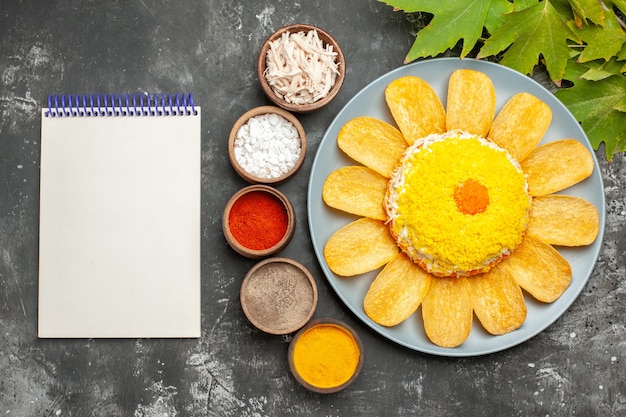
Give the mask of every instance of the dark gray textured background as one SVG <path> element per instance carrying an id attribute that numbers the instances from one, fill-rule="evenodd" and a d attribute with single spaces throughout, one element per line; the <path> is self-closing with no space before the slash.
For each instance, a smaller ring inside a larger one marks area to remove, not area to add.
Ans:
<path id="1" fill-rule="evenodd" d="M 392 344 L 364 326 L 343 306 L 323 277 L 311 246 L 306 219 L 306 189 L 312 160 L 323 133 L 342 106 L 369 82 L 401 64 L 413 40 L 414 30 L 404 15 L 374 0 L 248 1 L 54 1 L 24 2 L 1 0 L 0 11 L 0 414 L 10 416 L 275 416 L 291 415 L 346 416 L 420 415 L 427 416 L 593 416 L 626 415 L 626 316 L 625 205 L 626 166 L 622 154 L 607 162 L 602 149 L 598 152 L 607 200 L 607 226 L 602 254 L 583 293 L 557 322 L 535 338 L 507 351 L 475 358 L 453 359 L 424 355 Z M 202 110 L 202 338 L 189 340 L 37 340 L 37 270 L 40 109 L 49 93 L 118 92 L 193 92 Z M 355 383 L 342 393 L 322 397 L 302 389 L 289 374 L 286 356 L 289 338 L 264 335 L 250 327 L 240 308 L 238 294 L 242 278 L 255 261 L 243 259 L 227 247 L 221 232 L 221 214 L 228 197 L 245 184 L 229 166 L 226 147 L 228 133 L 237 116 L 256 105 L 267 104 L 256 79 L 255 64 L 260 43 L 274 30 L 289 23 L 313 23 L 331 32 L 343 46 L 348 65 L 347 79 L 338 97 L 326 109 L 300 117 L 308 136 L 308 155 L 301 172 L 280 187 L 294 203 L 298 217 L 296 237 L 282 254 L 308 266 L 318 282 L 320 302 L 315 316 L 340 318 L 356 328 L 364 341 L 366 355 L 362 373 Z"/>

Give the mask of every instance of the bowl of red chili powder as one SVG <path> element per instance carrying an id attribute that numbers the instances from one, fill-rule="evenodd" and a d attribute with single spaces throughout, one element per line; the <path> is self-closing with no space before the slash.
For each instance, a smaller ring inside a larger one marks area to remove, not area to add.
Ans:
<path id="1" fill-rule="evenodd" d="M 225 206 L 222 224 L 224 235 L 229 245 L 238 253 L 249 258 L 261 258 L 273 255 L 285 248 L 292 238 L 295 230 L 295 212 L 288 198 L 278 190 L 270 186 L 259 184 L 245 187 L 234 194 Z"/>

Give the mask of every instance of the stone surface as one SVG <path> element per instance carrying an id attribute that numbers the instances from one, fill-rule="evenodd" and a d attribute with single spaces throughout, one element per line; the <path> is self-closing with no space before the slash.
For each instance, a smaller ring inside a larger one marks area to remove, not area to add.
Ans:
<path id="1" fill-rule="evenodd" d="M 2 2 L 0 14 L 0 414 L 10 416 L 280 416 L 284 415 L 371 416 L 391 415 L 466 416 L 605 416 L 626 414 L 626 281 L 626 206 L 626 164 L 622 154 L 607 162 L 602 148 L 598 152 L 607 200 L 606 242 L 586 288 L 566 313 L 544 332 L 515 348 L 482 357 L 457 359 L 421 354 L 386 341 L 361 323 L 343 305 L 325 279 L 312 249 L 306 218 L 306 193 L 313 156 L 327 126 L 351 97 L 371 81 L 401 64 L 413 41 L 414 31 L 404 15 L 377 1 L 200 1 L 172 2 L 158 1 L 90 2 L 71 0 L 39 2 Z M 192 91 L 203 110 L 202 137 L 202 338 L 187 340 L 38 340 L 37 335 L 38 198 L 40 127 L 39 111 L 50 93 Z M 296 259 L 310 269 L 318 282 L 320 302 L 315 316 L 342 319 L 359 331 L 367 353 L 360 377 L 346 390 L 326 397 L 303 390 L 290 375 L 286 358 L 289 338 L 263 335 L 247 322 L 238 301 L 240 281 L 255 261 L 242 259 L 227 246 L 221 232 L 221 214 L 228 197 L 245 184 L 229 166 L 226 143 L 230 127 L 240 114 L 252 107 L 267 103 L 256 80 L 255 65 L 259 45 L 273 30 L 290 23 L 314 23 L 331 32 L 343 46 L 349 69 L 342 92 L 326 109 L 300 117 L 308 136 L 308 155 L 301 172 L 280 187 L 296 206 L 298 220 L 296 236 L 282 255 Z"/>

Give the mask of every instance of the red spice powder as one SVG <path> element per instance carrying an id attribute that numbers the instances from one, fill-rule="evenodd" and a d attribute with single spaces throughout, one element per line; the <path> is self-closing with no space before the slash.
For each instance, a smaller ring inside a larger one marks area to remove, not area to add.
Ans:
<path id="1" fill-rule="evenodd" d="M 277 197 L 262 191 L 251 191 L 238 198 L 232 206 L 229 217 L 229 228 L 234 238 L 242 245 L 253 250 L 265 250 L 277 244 L 283 237 L 287 231 L 288 221 L 287 210 L 282 202 Z"/>

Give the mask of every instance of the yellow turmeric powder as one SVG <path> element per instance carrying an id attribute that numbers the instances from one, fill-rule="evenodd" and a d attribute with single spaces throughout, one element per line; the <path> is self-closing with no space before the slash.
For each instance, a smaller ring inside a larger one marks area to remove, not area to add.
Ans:
<path id="1" fill-rule="evenodd" d="M 349 381 L 357 370 L 361 354 L 358 344 L 351 333 L 338 325 L 330 324 L 321 324 L 307 329 L 299 337 L 293 350 L 293 363 L 296 371 L 304 381 L 315 387 L 322 388 L 335 388 Z"/>

